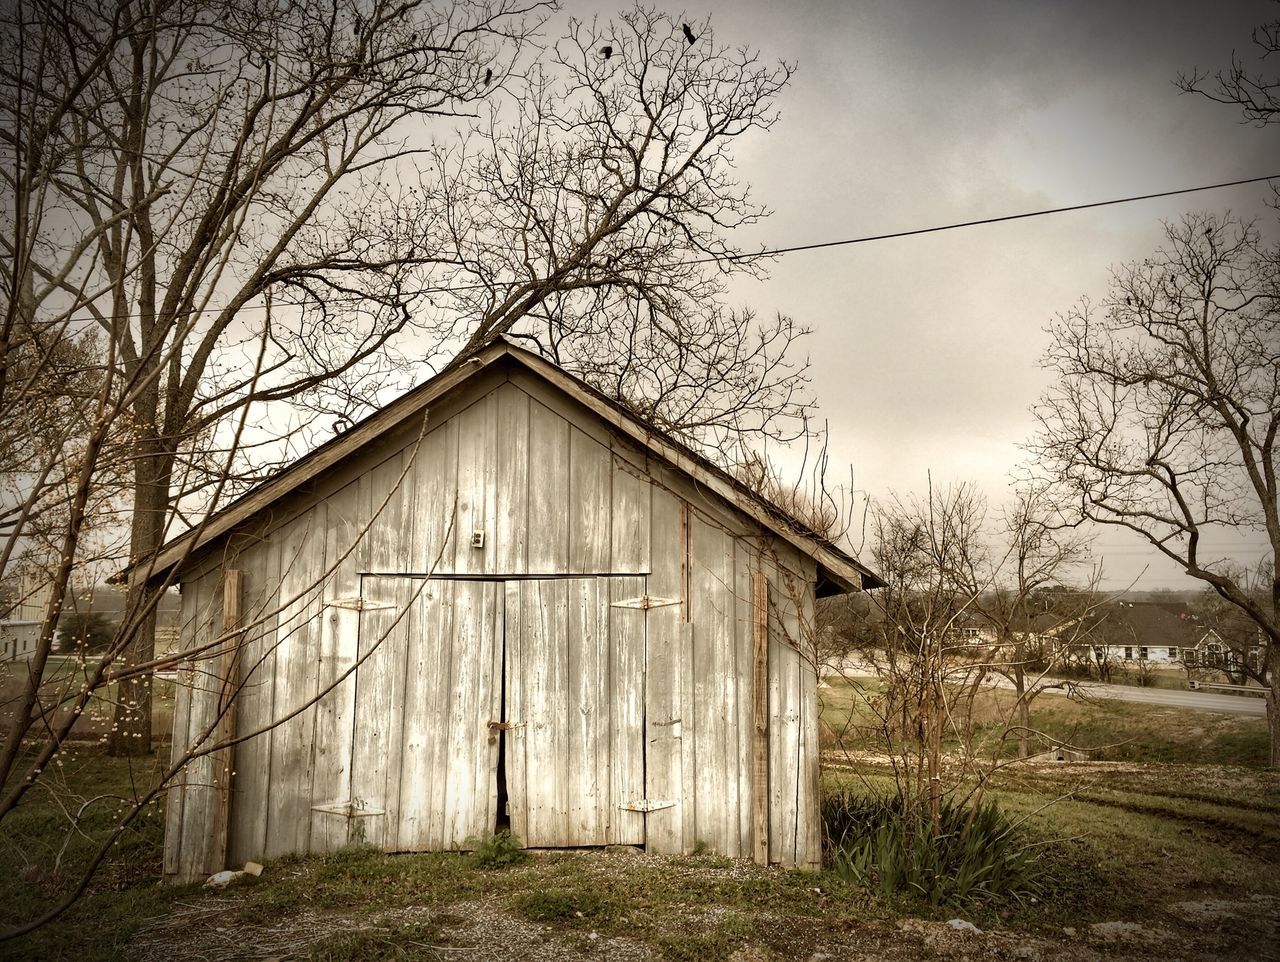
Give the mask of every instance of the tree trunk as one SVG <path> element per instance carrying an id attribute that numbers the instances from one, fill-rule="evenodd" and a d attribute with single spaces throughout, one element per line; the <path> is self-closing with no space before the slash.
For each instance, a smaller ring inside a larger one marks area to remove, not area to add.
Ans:
<path id="1" fill-rule="evenodd" d="M 147 598 L 146 563 L 155 556 L 163 540 L 168 506 L 173 457 L 156 437 L 143 437 L 135 445 L 136 464 L 134 473 L 133 510 L 130 546 L 130 561 L 144 567 L 127 585 L 126 618 L 137 618 L 136 629 L 113 666 L 117 670 L 150 661 L 155 657 L 156 606 Z M 152 673 L 148 672 L 119 681 L 117 690 L 113 724 L 108 744 L 108 753 L 113 756 L 136 756 L 150 754 L 152 750 Z M 138 619 L 136 613 L 144 610 L 146 614 Z"/>
<path id="2" fill-rule="evenodd" d="M 1269 735 L 1269 766 L 1274 769 L 1280 769 L 1280 647 L 1273 642 L 1267 642 L 1264 652 L 1267 685 L 1266 706 Z"/>
<path id="3" fill-rule="evenodd" d="M 935 676 L 935 667 L 931 663 L 928 681 L 926 711 L 928 730 L 927 750 L 929 780 L 928 795 L 930 818 L 934 833 L 939 834 L 941 830 L 942 785 L 941 780 L 941 752 L 943 723 L 943 695 L 940 682 Z"/>
<path id="4" fill-rule="evenodd" d="M 1017 700 L 1017 710 L 1018 722 L 1020 727 L 1018 737 L 1018 757 L 1024 759 L 1029 756 L 1030 732 L 1029 704 L 1026 698 L 1026 684 L 1025 669 L 1023 661 L 1024 655 L 1022 646 L 1018 646 L 1015 650 L 1014 681 Z"/>

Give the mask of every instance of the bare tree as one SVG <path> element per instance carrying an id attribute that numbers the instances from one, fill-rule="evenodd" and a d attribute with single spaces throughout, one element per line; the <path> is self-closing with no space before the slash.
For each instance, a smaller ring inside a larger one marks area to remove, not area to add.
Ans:
<path id="1" fill-rule="evenodd" d="M 521 54 L 543 3 L 500 0 L 439 6 L 417 0 L 185 4 L 172 0 L 125 0 L 107 11 L 75 0 L 27 0 L 7 14 L 3 63 L 6 187 L 15 199 L 1 230 L 6 245 L 4 358 L 18 330 L 74 335 L 93 324 L 104 342 L 103 391 L 86 444 L 85 497 L 98 488 L 107 440 L 127 437 L 129 557 L 136 566 L 123 628 L 134 640 L 114 654 L 116 673 L 155 654 L 147 562 L 183 511 L 206 511 L 272 466 L 249 438 L 271 430 L 264 404 L 353 416 L 375 399 L 400 338 L 428 357 L 462 356 L 500 333 L 524 337 L 668 429 L 705 444 L 746 432 L 798 433 L 805 402 L 805 365 L 787 352 L 803 331 L 784 318 L 769 326 L 716 305 L 722 274 L 753 261 L 721 239 L 724 231 L 763 215 L 731 177 L 733 140 L 773 123 L 772 98 L 789 79 L 789 67 L 764 67 L 750 51 L 686 43 L 669 18 L 640 10 L 609 26 L 575 24 L 541 67 L 529 71 Z M 150 737 L 148 676 L 128 673 L 112 750 L 146 751 Z M 53 553 L 74 563 L 83 525 L 77 521 Z M 607 70 L 594 48 L 604 33 L 620 38 Z M 14 729 L 0 757 L 6 775 L 21 733 Z M 258 411 L 248 432 L 237 427 L 250 405 Z"/>
<path id="2" fill-rule="evenodd" d="M 1197 68 L 1178 76 L 1177 85 L 1185 92 L 1198 94 L 1216 102 L 1239 107 L 1245 121 L 1260 126 L 1276 122 L 1280 117 L 1280 77 L 1266 75 L 1262 70 L 1262 61 L 1280 54 L 1280 17 L 1253 28 L 1251 36 L 1253 51 L 1258 62 L 1256 66 L 1234 51 L 1230 66 L 1224 69 L 1208 70 Z"/>
<path id="3" fill-rule="evenodd" d="M 1098 620 L 1098 569 L 1092 569 L 1084 586 L 1067 587 L 1088 561 L 1088 538 L 1066 524 L 1050 491 L 1039 485 L 1020 489 L 1015 502 L 1000 518 L 1000 538 L 1006 546 L 1002 574 L 990 579 L 990 587 L 981 592 L 975 578 L 970 589 L 977 592 L 974 609 L 979 619 L 990 627 L 993 645 L 984 662 L 992 672 L 1007 679 L 1014 689 L 1017 725 L 1014 730 L 1020 757 L 1028 757 L 1032 745 L 1031 704 L 1040 693 L 1067 683 L 1046 680 L 1046 675 L 1088 637 Z"/>
<path id="4" fill-rule="evenodd" d="M 878 510 L 874 517 L 874 563 L 887 584 L 874 598 L 883 615 L 881 626 L 883 662 L 878 671 L 887 688 L 878 713 L 893 763 L 898 792 L 908 812 L 926 811 L 935 829 L 940 825 L 942 802 L 966 776 L 956 771 L 945 772 L 944 746 L 953 712 L 957 630 L 976 598 L 972 590 L 973 574 L 988 561 L 982 530 L 985 519 L 985 503 L 969 485 L 961 485 L 943 492 L 928 491 L 927 500 L 899 501 Z"/>
<path id="5" fill-rule="evenodd" d="M 1267 687 L 1272 764 L 1280 764 L 1280 580 L 1275 573 L 1280 554 L 1280 484 L 1277 480 L 1277 435 L 1280 431 L 1280 247 L 1265 245 L 1254 225 L 1229 217 L 1195 213 L 1165 227 L 1165 243 L 1149 258 L 1114 269 L 1110 293 L 1099 305 L 1087 300 L 1059 317 L 1050 329 L 1052 342 L 1043 363 L 1060 377 L 1035 410 L 1041 427 L 1032 447 L 1046 476 L 1064 486 L 1080 519 L 1129 529 L 1245 615 L 1264 636 L 1266 654 L 1256 676 Z M 1245 584 L 1226 544 L 1246 534 L 1260 535 L 1271 574 L 1267 591 L 1260 596 Z"/>
<path id="6" fill-rule="evenodd" d="M 1070 587 L 1086 560 L 1087 542 L 1059 522 L 1057 508 L 1044 487 L 1021 490 L 1015 504 L 993 523 L 982 496 L 964 484 L 938 491 L 930 487 L 927 497 L 878 505 L 872 510 L 873 559 L 887 586 L 869 596 L 870 605 L 845 610 L 844 628 L 859 648 L 859 660 L 875 672 L 879 685 L 870 689 L 851 682 L 850 689 L 862 702 L 854 713 L 870 719 L 869 728 L 851 718 L 850 729 L 836 734 L 842 742 L 856 734 L 886 747 L 903 811 L 926 815 L 937 829 L 946 799 L 979 801 L 993 773 L 1031 754 L 1031 746 L 1060 747 L 1060 742 L 1032 727 L 1030 707 L 1046 691 L 1070 687 L 1052 675 L 1091 628 L 1099 602 L 1090 578 L 1081 588 Z"/>
<path id="7" fill-rule="evenodd" d="M 416 222 L 431 248 L 449 252 L 456 266 L 446 281 L 457 292 L 434 332 L 440 344 L 464 343 L 460 358 L 500 334 L 515 335 L 661 428 L 712 451 L 760 434 L 788 440 L 800 435 L 807 406 L 807 361 L 796 360 L 792 346 L 807 331 L 784 316 L 761 323 L 750 310 L 730 311 L 721 304 L 725 277 L 735 271 L 759 272 L 758 259 L 732 244 L 728 232 L 768 214 L 734 176 L 733 148 L 742 136 L 770 129 L 778 117 L 774 99 L 791 78 L 790 64 L 766 64 L 753 49 L 717 44 L 709 24 L 699 27 L 697 44 L 686 43 L 679 19 L 637 6 L 610 23 L 571 21 L 566 35 L 533 74 L 526 95 L 469 140 L 434 148 L 431 166 L 443 172 L 439 191 L 425 195 Z M 607 43 L 614 53 L 603 59 L 598 51 Z"/>
<path id="8" fill-rule="evenodd" d="M 240 408 L 324 389 L 371 360 L 407 322 L 406 271 L 425 255 L 413 245 L 386 181 L 413 152 L 404 128 L 429 116 L 455 113 L 485 93 L 477 67 L 509 56 L 524 34 L 526 7 L 513 0 L 439 7 L 421 2 L 248 3 L 237 0 L 195 5 L 171 0 L 126 0 L 107 8 L 74 0 L 29 0 L 6 9 L 0 63 L 5 188 L 14 201 L 5 211 L 4 358 L 17 330 L 58 333 L 91 323 L 105 340 L 108 391 L 96 422 L 117 428 L 127 414 L 130 443 L 130 558 L 143 561 L 159 548 L 184 481 L 197 487 L 210 481 L 178 463 L 181 451 Z M 123 695 L 112 749 L 119 754 L 150 750 L 150 689 L 146 675 L 134 677 Z M 155 640 L 143 577 L 129 587 L 134 639 L 119 658 L 150 661 Z M 287 297 L 293 310 L 265 311 L 264 297 Z M 102 441 L 85 445 L 93 463 Z M 261 349 L 265 363 L 245 362 Z M 9 378 L 0 364 L 0 393 Z"/>
<path id="9" fill-rule="evenodd" d="M 1250 680 L 1259 682 L 1263 676 L 1262 662 L 1266 648 L 1260 627 L 1245 613 L 1208 587 L 1194 605 L 1196 619 L 1202 630 L 1211 630 L 1225 648 L 1216 660 L 1206 649 L 1203 667 L 1221 670 L 1233 684 L 1247 684 Z M 1265 605 L 1274 578 L 1270 559 L 1263 559 L 1254 566 L 1235 565 L 1231 576 L 1260 604 Z"/>
<path id="10" fill-rule="evenodd" d="M 173 574 L 155 575 L 150 565 L 168 532 L 204 525 L 221 504 L 293 452 L 300 417 L 353 416 L 373 401 L 401 348 L 445 363 L 500 334 L 525 339 L 670 430 L 703 445 L 756 433 L 785 438 L 804 432 L 805 364 L 788 352 L 803 330 L 783 318 L 770 325 L 717 305 L 726 271 L 758 269 L 722 233 L 764 214 L 733 181 L 730 147 L 737 137 L 772 125 L 774 98 L 791 69 L 762 65 L 752 52 L 713 46 L 709 29 L 691 46 L 666 18 L 640 10 L 616 27 L 572 25 L 568 38 L 535 69 L 529 43 L 544 3 L 359 0 L 187 3 L 176 0 L 120 0 L 106 9 L 75 0 L 25 0 L 0 12 L 0 169 L 7 203 L 1 214 L 0 423 L 34 454 L 4 463 L 14 494 L 1 506 L 5 541 L 0 569 L 38 533 L 48 549 L 51 593 L 39 646 L 0 740 L 0 820 L 9 815 L 63 749 L 80 712 L 118 686 L 114 751 L 140 753 L 150 745 L 150 677 L 155 668 L 232 658 L 252 624 L 228 631 L 204 649 L 156 657 L 154 609 Z M 105 653 L 87 659 L 75 685 L 50 691 L 44 668 L 72 580 L 99 551 L 89 539 L 97 503 L 120 507 L 132 569 L 124 617 Z M 10 420 L 42 396 L 69 410 L 66 418 Z M 605 77 L 591 37 L 625 36 Z M 138 805 L 158 794 L 193 755 L 165 767 Z M 78 344 L 86 349 L 63 381 L 48 375 Z M 206 759 L 227 746 L 211 732 L 195 754 Z"/>

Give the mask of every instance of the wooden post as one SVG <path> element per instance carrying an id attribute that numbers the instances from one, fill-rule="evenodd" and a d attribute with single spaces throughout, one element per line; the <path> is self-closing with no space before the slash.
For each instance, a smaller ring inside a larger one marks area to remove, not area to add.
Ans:
<path id="1" fill-rule="evenodd" d="M 682 615 L 682 620 L 686 623 L 691 623 L 691 599 L 690 595 L 691 561 L 690 510 L 688 502 L 680 499 L 680 547 L 681 557 L 680 580 L 680 591 Z"/>
<path id="2" fill-rule="evenodd" d="M 769 840 L 768 835 L 769 813 L 768 730 L 768 580 L 764 573 L 758 572 L 753 575 L 753 666 L 752 789 L 752 851 L 754 862 L 767 865 L 769 858 Z"/>
<path id="3" fill-rule="evenodd" d="M 233 746 L 218 750 L 211 759 L 214 791 L 207 869 L 211 873 L 227 868 L 231 798 L 235 753 Z M 234 738 L 236 730 L 236 711 L 239 658 L 242 638 L 229 636 L 223 643 L 223 650 L 214 663 L 217 677 L 219 719 L 212 736 L 215 744 Z M 235 569 L 223 569 L 223 607 L 222 630 L 224 634 L 234 631 L 242 622 L 242 601 L 243 571 Z"/>

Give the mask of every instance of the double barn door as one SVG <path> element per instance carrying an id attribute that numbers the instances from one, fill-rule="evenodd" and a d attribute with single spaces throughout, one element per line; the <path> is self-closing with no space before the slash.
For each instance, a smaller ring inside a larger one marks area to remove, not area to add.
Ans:
<path id="1" fill-rule="evenodd" d="M 643 843 L 645 839 L 644 693 L 645 689 L 645 609 L 636 601 L 645 594 L 642 577 L 583 577 L 497 581 L 365 576 L 362 587 L 349 805 L 353 836 L 392 852 L 468 848 L 468 840 L 490 835 L 501 822 L 531 848 Z"/>

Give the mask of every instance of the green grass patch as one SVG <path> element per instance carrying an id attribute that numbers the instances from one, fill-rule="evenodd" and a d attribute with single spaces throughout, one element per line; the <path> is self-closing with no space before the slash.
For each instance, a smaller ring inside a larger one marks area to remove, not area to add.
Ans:
<path id="1" fill-rule="evenodd" d="M 1227 765 L 1262 768 L 1268 765 L 1268 736 L 1265 719 L 1105 700 L 1085 703 L 1054 696 L 1042 696 L 1033 703 L 1032 726 L 1056 739 L 1089 750 L 1089 758 L 1098 761 L 1150 762 Z"/>
<path id="2" fill-rule="evenodd" d="M 0 828 L 0 929 L 34 920 L 55 907 L 71 891 L 127 807 L 156 780 L 159 763 L 156 758 L 111 759 L 97 747 L 71 745 L 48 768 Z M 0 956 L 13 947 L 16 958 L 47 959 L 124 958 L 119 946 L 166 907 L 173 892 L 156 886 L 161 870 L 163 814 L 160 804 L 150 805 L 118 839 L 84 895 L 59 918 L 12 946 L 0 944 Z M 86 956 L 85 939 L 103 942 Z M 110 932 L 103 932 L 102 918 L 111 918 Z"/>
<path id="3" fill-rule="evenodd" d="M 483 869 L 500 869 L 520 864 L 528 860 L 529 855 L 523 848 L 520 840 L 509 832 L 504 830 L 485 838 L 471 838 L 466 841 L 472 849 L 470 860 L 475 867 Z"/>
<path id="4" fill-rule="evenodd" d="M 593 889 L 579 888 L 552 888 L 526 892 L 513 897 L 512 904 L 517 912 L 531 921 L 558 924 L 599 926 L 619 918 L 624 914 L 624 906 L 620 901 Z"/>
<path id="5" fill-rule="evenodd" d="M 655 858 L 624 850 L 543 852 L 493 871 L 463 852 L 392 856 L 364 846 L 318 856 L 268 861 L 264 875 L 217 894 L 160 886 L 162 817 L 157 808 L 121 844 L 87 894 L 62 919 L 19 942 L 0 945 L 2 958 L 82 961 L 134 958 L 138 938 L 165 939 L 175 956 L 214 956 L 237 929 L 269 958 L 271 938 L 280 939 L 280 956 L 335 960 L 434 957 L 424 946 L 475 946 L 468 920 L 488 910 L 537 927 L 530 937 L 598 947 L 600 939 L 624 938 L 666 959 L 726 959 L 748 944 L 782 959 L 805 959 L 836 940 L 872 929 L 889 932 L 902 915 L 949 919 L 958 911 L 917 896 L 885 895 L 869 876 L 786 871 L 713 855 Z M 1060 935 L 1062 927 L 1118 918 L 1175 929 L 1166 906 L 1181 899 L 1280 897 L 1280 881 L 1270 866 L 1280 861 L 1280 773 L 1214 766 L 1081 764 L 1007 769 L 993 779 L 988 793 L 1042 854 L 1042 895 L 1019 898 L 992 897 L 960 913 L 978 925 Z M 75 754 L 4 823 L 0 836 L 0 916 L 7 925 L 31 919 L 68 889 L 93 844 L 113 824 L 119 803 L 154 775 L 150 765 L 84 752 Z M 884 793 L 893 783 L 886 769 L 868 768 L 861 773 L 830 771 L 824 777 L 824 792 Z M 67 812 L 86 802 L 79 835 L 68 831 Z M 325 938 L 308 944 L 318 925 Z"/>

